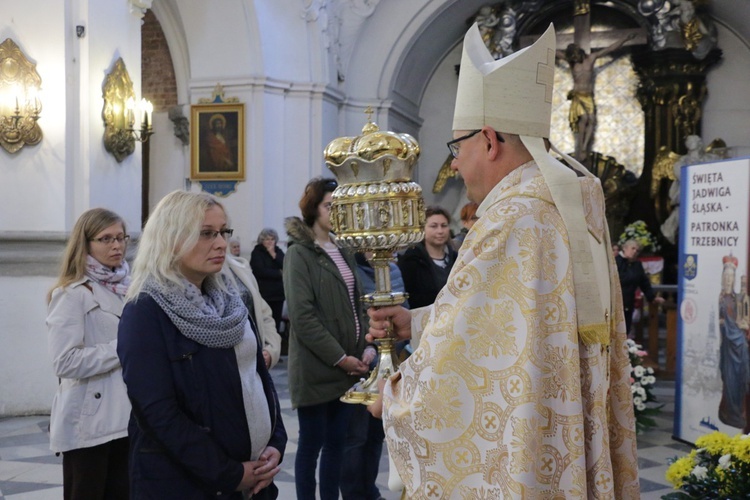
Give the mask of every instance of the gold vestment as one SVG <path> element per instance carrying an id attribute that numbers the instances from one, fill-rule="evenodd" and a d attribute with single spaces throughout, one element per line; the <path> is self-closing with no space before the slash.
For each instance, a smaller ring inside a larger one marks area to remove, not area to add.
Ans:
<path id="1" fill-rule="evenodd" d="M 494 188 L 482 205 L 488 207 L 468 233 L 447 283 L 432 306 L 413 311 L 412 331 L 419 344 L 384 389 L 384 422 L 389 452 L 410 498 L 639 498 L 635 432 L 621 296 L 604 217 L 604 201 L 598 178 L 580 178 L 587 227 L 609 269 L 609 276 L 602 276 L 612 296 L 608 344 L 583 342 L 578 333 L 570 246 L 563 221 L 537 165 L 533 161 L 514 170 Z"/>

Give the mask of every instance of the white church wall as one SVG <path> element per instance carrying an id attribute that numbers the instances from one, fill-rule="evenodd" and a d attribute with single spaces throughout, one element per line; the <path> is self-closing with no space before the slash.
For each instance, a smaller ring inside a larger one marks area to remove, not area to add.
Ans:
<path id="1" fill-rule="evenodd" d="M 190 69 L 189 75 L 193 82 L 203 82 L 211 88 L 218 81 L 226 83 L 235 78 L 243 79 L 252 74 L 261 74 L 261 50 L 253 2 L 244 1 L 222 2 L 220 6 L 211 2 L 194 0 L 174 2 L 183 25 L 188 48 Z M 165 30 L 169 27 L 161 26 Z"/>
<path id="2" fill-rule="evenodd" d="M 150 163 L 149 167 L 150 173 L 149 196 L 150 211 L 167 194 L 175 190 L 185 188 L 185 179 L 189 177 L 190 153 L 189 145 L 183 145 L 180 139 L 174 135 L 174 127 L 166 112 L 154 112 L 153 117 L 153 126 L 155 134 L 150 137 Z M 189 109 L 187 105 L 185 113 L 189 114 Z"/>
<path id="3" fill-rule="evenodd" d="M 750 146 L 750 66 L 750 44 L 720 22 L 718 26 L 719 47 L 723 52 L 722 61 L 708 72 L 707 80 L 708 94 L 704 104 L 702 127 L 702 136 L 706 145 L 715 138 L 723 138 L 728 146 Z"/>
<path id="4" fill-rule="evenodd" d="M 55 282 L 51 277 L 0 277 L 0 316 L 2 323 L 0 330 L 0 343 L 3 347 L 0 351 L 0 416 L 48 413 L 51 405 L 57 382 L 52 370 L 50 358 L 47 351 L 46 308 L 45 292 Z"/>
<path id="5" fill-rule="evenodd" d="M 324 60 L 322 45 L 325 33 L 320 33 L 327 28 L 327 15 L 326 6 L 318 2 L 303 2 L 296 0 L 255 1 L 258 28 L 258 36 L 262 53 L 263 75 L 278 80 L 293 82 L 323 81 L 327 79 L 327 64 Z M 304 3 L 310 3 L 309 13 L 304 7 Z"/>
<path id="6" fill-rule="evenodd" d="M 31 2 L 13 2 L 3 6 L 3 15 L 0 21 L 0 42 L 11 37 L 29 59 L 35 64 L 42 81 L 39 97 L 42 107 L 39 123 L 44 137 L 38 145 L 25 147 L 12 155 L 0 149 L 0 232 L 61 231 L 65 229 L 65 214 L 61 207 L 65 204 L 66 102 L 65 75 L 65 35 L 64 28 L 60 21 L 65 15 L 62 2 L 56 2 L 43 9 Z M 34 203 L 25 202 L 33 196 Z"/>

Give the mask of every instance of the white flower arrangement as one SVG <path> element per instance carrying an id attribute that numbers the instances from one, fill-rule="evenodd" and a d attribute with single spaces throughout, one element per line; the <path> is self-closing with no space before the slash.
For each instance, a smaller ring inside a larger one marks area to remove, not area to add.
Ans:
<path id="1" fill-rule="evenodd" d="M 648 404 L 656 402 L 656 397 L 652 394 L 652 389 L 656 381 L 653 368 L 643 366 L 643 359 L 647 353 L 643 351 L 641 346 L 631 339 L 627 339 L 627 347 L 631 365 L 631 392 L 633 396 L 634 409 L 636 420 L 636 428 L 637 432 L 641 432 L 655 426 L 656 422 L 651 417 L 659 413 L 661 406 L 648 406 Z"/>
<path id="2" fill-rule="evenodd" d="M 627 241 L 632 239 L 638 242 L 641 247 L 641 251 L 647 253 L 657 253 L 660 249 L 657 238 L 649 231 L 645 222 L 641 220 L 638 220 L 625 227 L 624 232 L 619 236 L 618 244 L 621 246 Z"/>

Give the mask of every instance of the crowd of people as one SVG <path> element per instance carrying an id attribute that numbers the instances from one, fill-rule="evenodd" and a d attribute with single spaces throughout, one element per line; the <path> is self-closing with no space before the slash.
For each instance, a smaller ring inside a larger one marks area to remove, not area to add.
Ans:
<path id="1" fill-rule="evenodd" d="M 226 499 L 241 491 L 256 498 L 275 498 L 273 478 L 278 472 L 287 440 L 270 371 L 281 359 L 281 321 L 289 320 L 289 391 L 299 419 L 299 440 L 295 465 L 296 498 L 335 498 L 376 500 L 381 497 L 376 483 L 384 439 L 382 423 L 362 406 L 343 403 L 338 399 L 376 364 L 376 346 L 366 343 L 367 318 L 359 296 L 375 290 L 374 271 L 365 255 L 350 252 L 336 245 L 329 216 L 335 179 L 315 178 L 309 182 L 299 203 L 302 217 L 287 218 L 288 255 L 279 246 L 279 233 L 268 227 L 260 232 L 250 260 L 243 258 L 239 238 L 233 237 L 225 207 L 211 195 L 176 191 L 164 197 L 150 216 L 139 241 L 132 272 L 126 258 L 130 237 L 121 216 L 100 207 L 82 214 L 70 235 L 59 278 L 48 295 L 49 350 L 60 384 L 53 404 L 50 429 L 52 450 L 63 454 L 64 498 L 146 498 L 177 494 L 190 499 L 195 491 Z M 450 215 L 442 207 L 428 207 L 424 241 L 403 253 L 390 265 L 393 290 L 407 292 L 417 307 L 431 304 L 445 283 L 457 254 L 449 227 Z M 285 303 L 289 318 L 281 318 Z"/>
<path id="2" fill-rule="evenodd" d="M 633 283 L 649 295 L 628 242 L 616 258 L 611 251 L 600 183 L 570 157 L 571 170 L 549 155 L 549 112 L 543 88 L 518 80 L 531 73 L 515 66 L 537 67 L 555 45 L 550 30 L 530 47 L 481 71 L 473 63 L 486 59 L 480 33 L 473 26 L 466 37 L 450 148 L 471 200 L 461 211 L 462 230 L 454 240 L 449 212 L 438 206 L 427 207 L 424 240 L 401 253 L 390 270 L 393 289 L 408 293 L 408 305 L 365 309 L 359 297 L 375 288 L 369 260 L 337 245 L 330 217 L 335 180 L 321 177 L 309 180 L 299 202 L 300 216 L 286 218 L 286 254 L 274 229 L 262 229 L 249 259 L 244 259 L 224 205 L 210 194 L 175 191 L 163 198 L 150 215 L 141 235 L 131 270 L 125 258 L 129 237 L 124 219 L 106 209 L 92 209 L 80 216 L 69 238 L 60 275 L 48 298 L 49 347 L 59 387 L 53 403 L 50 430 L 51 449 L 63 454 L 64 498 L 277 498 L 275 480 L 288 440 L 270 370 L 280 360 L 280 327 L 287 318 L 289 390 L 300 428 L 294 468 L 297 499 L 379 499 L 375 480 L 385 439 L 407 497 L 515 496 L 526 490 L 536 496 L 638 498 L 637 458 L 625 336 L 630 312 L 624 311 L 616 273 L 632 269 Z M 379 400 L 368 408 L 344 403 L 339 398 L 377 363 L 375 341 L 393 330 L 406 354 L 398 372 L 382 384 Z M 521 108 L 502 89 L 517 87 L 528 93 Z M 597 201 L 585 217 L 583 196 Z M 540 455 L 550 470 L 532 465 Z M 539 433 L 541 419 L 552 423 Z"/>

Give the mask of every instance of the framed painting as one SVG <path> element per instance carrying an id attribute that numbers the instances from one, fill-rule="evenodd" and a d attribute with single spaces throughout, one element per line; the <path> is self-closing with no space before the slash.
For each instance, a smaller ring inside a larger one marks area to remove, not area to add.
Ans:
<path id="1" fill-rule="evenodd" d="M 230 104 L 200 104 L 191 106 L 191 180 L 216 180 L 245 181 L 245 130 L 244 103 L 232 103 Z"/>

